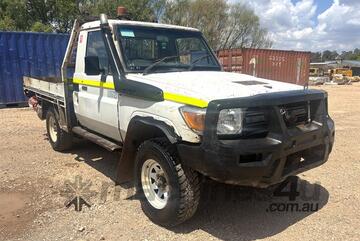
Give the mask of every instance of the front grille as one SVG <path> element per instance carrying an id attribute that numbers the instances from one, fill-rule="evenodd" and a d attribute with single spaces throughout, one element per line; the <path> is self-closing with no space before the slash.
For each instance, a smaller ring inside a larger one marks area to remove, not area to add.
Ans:
<path id="1" fill-rule="evenodd" d="M 259 138 L 264 137 L 267 135 L 268 131 L 268 116 L 267 112 L 263 109 L 257 108 L 247 108 L 245 116 L 243 122 L 243 127 L 244 127 L 243 131 L 244 137 L 251 138 Z"/>
<path id="2" fill-rule="evenodd" d="M 298 103 L 295 103 L 282 106 L 279 106 L 280 112 L 285 123 L 287 127 L 293 127 L 301 124 L 305 124 L 311 121 L 311 117 L 309 114 L 310 109 L 310 105 L 306 102 L 302 102 Z"/>
<path id="3" fill-rule="evenodd" d="M 266 117 L 264 112 L 260 111 L 255 111 L 247 110 L 245 116 L 244 121 L 244 125 L 248 127 L 263 127 L 267 125 L 267 122 Z"/>

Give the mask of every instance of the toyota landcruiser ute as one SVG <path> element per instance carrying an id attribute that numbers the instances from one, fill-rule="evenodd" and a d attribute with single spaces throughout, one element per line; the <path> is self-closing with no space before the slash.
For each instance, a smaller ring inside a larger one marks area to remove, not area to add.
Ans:
<path id="1" fill-rule="evenodd" d="M 327 161 L 334 142 L 334 123 L 327 113 L 327 92 L 308 89 L 302 86 L 265 79 L 243 74 L 224 72 L 215 55 L 198 29 L 162 24 L 121 20 L 108 20 L 106 15 L 102 14 L 100 20 L 83 23 L 75 21 L 61 69 L 62 78 L 47 77 L 39 78 L 24 77 L 24 90 L 41 120 L 45 120 L 50 144 L 55 151 L 63 151 L 71 148 L 73 137 L 81 137 L 94 142 L 110 151 L 119 151 L 121 155 L 116 172 L 118 183 L 133 182 L 136 187 L 144 213 L 155 223 L 165 226 L 173 226 L 181 223 L 193 216 L 198 206 L 201 188 L 201 178 L 206 177 L 223 183 L 264 188 L 282 182 L 288 177 L 318 166 Z"/>

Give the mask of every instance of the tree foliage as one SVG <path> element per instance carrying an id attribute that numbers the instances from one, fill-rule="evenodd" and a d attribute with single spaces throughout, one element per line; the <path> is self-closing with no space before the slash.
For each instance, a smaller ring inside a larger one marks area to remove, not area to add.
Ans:
<path id="1" fill-rule="evenodd" d="M 26 1 L 22 0 L 1 0 L 0 3 L 0 29 L 10 31 L 26 30 L 28 28 L 29 16 L 31 16 L 27 13 L 26 6 Z"/>
<path id="2" fill-rule="evenodd" d="M 51 26 L 52 25 L 47 25 L 40 22 L 36 22 L 31 26 L 30 31 L 35 32 L 52 32 L 53 30 Z"/>
<path id="3" fill-rule="evenodd" d="M 217 47 L 221 41 L 221 34 L 220 34 L 225 27 L 226 23 L 223 21 L 226 17 L 228 6 L 225 0 L 198 0 L 194 1 L 184 0 L 176 0 L 174 1 L 168 1 L 166 6 L 164 15 L 162 19 L 163 22 L 177 25 L 193 27 L 200 29 L 206 37 L 209 43 L 213 47 Z"/>
<path id="4" fill-rule="evenodd" d="M 324 50 L 326 51 L 320 52 L 312 52 L 311 55 L 311 62 L 317 62 L 334 61 L 338 56 L 342 58 L 340 59 L 347 60 L 355 60 L 360 61 L 360 49 L 357 48 L 352 51 L 344 51 L 340 54 L 336 51 Z"/>
<path id="5" fill-rule="evenodd" d="M 265 29 L 261 28 L 259 19 L 251 9 L 244 4 L 240 3 L 230 4 L 224 0 L 175 0 L 166 2 L 165 12 L 162 21 L 173 24 L 195 27 L 201 30 L 208 40 L 213 49 L 238 48 L 248 47 L 255 48 L 269 48 L 272 44 Z"/>
<path id="6" fill-rule="evenodd" d="M 0 30 L 13 31 L 41 31 L 66 32 L 70 32 L 74 19 L 85 19 L 90 16 L 99 16 L 100 13 L 105 13 L 112 18 L 116 17 L 116 12 L 117 6 L 125 6 L 131 16 L 134 20 L 143 21 L 156 20 L 156 15 L 158 16 L 162 6 L 165 6 L 165 0 L 79 0 L 0 0 Z"/>
<path id="7" fill-rule="evenodd" d="M 343 51 L 340 56 L 343 58 L 341 59 L 350 60 L 356 60 L 360 61 L 360 49 L 357 48 L 352 51 Z"/>
<path id="8" fill-rule="evenodd" d="M 253 11 L 243 4 L 229 4 L 227 0 L 0 0 L 0 30 L 15 31 L 68 32 L 71 30 L 74 19 L 86 19 L 90 16 L 99 16 L 100 13 L 105 13 L 111 18 L 116 17 L 116 12 L 117 6 L 125 6 L 133 20 L 144 21 L 158 21 L 173 24 L 198 28 L 204 33 L 210 44 L 215 49 L 240 47 L 251 47 L 255 48 L 266 47 L 271 47 L 271 42 L 268 37 L 267 31 L 260 26 L 259 18 L 255 15 Z"/>
<path id="9" fill-rule="evenodd" d="M 238 48 L 242 48 L 246 47 L 253 48 L 271 48 L 272 43 L 268 37 L 267 29 L 261 28 L 259 18 L 260 17 L 256 16 L 252 9 L 249 9 L 245 4 L 237 3 L 230 6 L 229 13 L 225 22 L 225 29 L 222 34 L 222 40 L 220 46 L 221 49 L 225 49 L 237 47 Z"/>
<path id="10" fill-rule="evenodd" d="M 139 21 L 148 21 L 154 19 L 154 12 L 153 10 L 154 4 L 159 1 L 149 0 L 135 0 L 137 1 L 131 0 L 98 0 L 96 1 L 80 1 L 79 5 L 80 5 L 79 9 L 83 9 L 82 14 L 85 14 L 93 16 L 98 16 L 102 13 L 106 13 L 110 18 L 115 18 L 118 5 L 119 6 L 125 6 L 132 19 Z"/>

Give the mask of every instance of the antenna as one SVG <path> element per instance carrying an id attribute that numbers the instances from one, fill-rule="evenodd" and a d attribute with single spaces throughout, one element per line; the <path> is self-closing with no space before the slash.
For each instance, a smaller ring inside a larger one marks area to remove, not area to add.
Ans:
<path id="1" fill-rule="evenodd" d="M 309 81 L 306 81 L 303 86 L 304 88 L 304 90 L 308 90 L 309 86 Z"/>

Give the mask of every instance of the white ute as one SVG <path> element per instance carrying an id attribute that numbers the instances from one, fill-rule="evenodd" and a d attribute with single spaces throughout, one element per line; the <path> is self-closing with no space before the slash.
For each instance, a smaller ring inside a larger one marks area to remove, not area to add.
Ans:
<path id="1" fill-rule="evenodd" d="M 216 57 L 205 40 L 201 32 L 196 29 L 170 25 L 122 20 L 108 20 L 106 15 L 101 15 L 100 20 L 81 24 L 75 21 L 63 63 L 61 79 L 47 77 L 37 78 L 24 77 L 24 90 L 40 119 L 45 120 L 50 143 L 54 150 L 61 151 L 71 148 L 73 137 L 81 137 L 92 141 L 110 151 L 121 151 L 121 156 L 117 170 L 117 180 L 119 184 L 131 181 L 136 185 L 143 211 L 155 223 L 165 226 L 174 226 L 192 217 L 199 205 L 201 178 L 206 177 L 225 183 L 258 187 L 265 187 L 284 181 L 287 177 L 326 163 L 334 141 L 334 124 L 327 112 L 327 92 L 307 89 L 301 86 L 264 79 L 242 74 L 223 72 Z"/>

